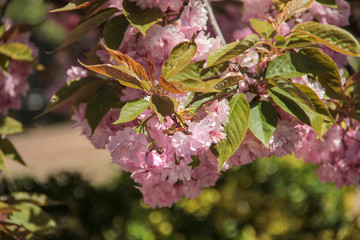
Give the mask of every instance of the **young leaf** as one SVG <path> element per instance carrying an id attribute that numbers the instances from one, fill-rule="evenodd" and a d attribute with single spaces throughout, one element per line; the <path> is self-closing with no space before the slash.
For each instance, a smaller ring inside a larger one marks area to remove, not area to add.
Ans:
<path id="1" fill-rule="evenodd" d="M 336 3 L 336 0 L 314 0 L 317 2 L 325 6 L 331 7 L 335 9 L 339 8 L 338 7 Z"/>
<path id="2" fill-rule="evenodd" d="M 169 79 L 174 76 L 186 67 L 190 63 L 192 59 L 195 55 L 197 51 L 197 47 L 195 42 L 192 39 L 190 42 L 186 42 L 180 43 L 173 48 L 168 59 L 162 67 L 162 74 L 165 79 Z"/>
<path id="3" fill-rule="evenodd" d="M 103 86 L 88 100 L 86 108 L 86 112 L 85 116 L 90 126 L 93 133 L 98 125 L 106 114 L 114 104 L 114 103 L 118 102 L 119 96 L 118 86 L 113 82 L 109 82 Z"/>
<path id="4" fill-rule="evenodd" d="M 159 85 L 163 88 L 170 93 L 179 94 L 185 93 L 186 92 L 182 84 L 181 83 L 166 81 L 160 74 L 159 79 Z"/>
<path id="5" fill-rule="evenodd" d="M 327 68 L 329 69 L 316 77 L 318 80 L 325 89 L 326 94 L 330 97 L 336 99 L 346 102 L 342 85 L 341 78 L 339 71 L 335 62 L 329 56 L 324 53 L 319 49 L 313 48 L 305 48 L 301 50 L 300 49 L 300 53 L 309 56 L 317 61 Z"/>
<path id="6" fill-rule="evenodd" d="M 220 80 L 214 87 L 217 90 L 221 91 L 226 89 L 234 85 L 240 81 L 244 79 L 244 77 L 242 76 L 229 76 L 225 78 Z"/>
<path id="7" fill-rule="evenodd" d="M 138 6 L 136 2 L 132 2 L 128 0 L 124 0 L 122 6 L 124 14 L 130 23 L 136 27 L 143 35 L 146 35 L 146 31 L 153 25 L 160 21 L 161 21 L 163 15 L 162 11 L 158 8 L 157 7 L 142 9 L 142 8 Z"/>
<path id="8" fill-rule="evenodd" d="M 285 47 L 286 43 L 286 40 L 283 36 L 279 35 L 274 38 L 276 39 L 275 46 L 280 47 Z"/>
<path id="9" fill-rule="evenodd" d="M 0 114 L 0 136 L 3 135 L 10 135 L 23 132 L 23 128 L 21 123 L 18 121 L 8 116 L 1 116 Z M 0 138 L 1 140 L 1 136 Z"/>
<path id="10" fill-rule="evenodd" d="M 96 3 L 100 2 L 104 2 L 107 0 L 73 0 L 63 7 L 55 9 L 50 11 L 52 13 L 56 12 L 60 12 L 76 10 L 83 8 L 85 8 L 91 6 Z"/>
<path id="11" fill-rule="evenodd" d="M 288 19 L 295 14 L 298 14 L 307 10 L 311 5 L 314 1 L 315 0 L 290 0 L 292 1 L 288 2 L 287 3 L 282 11 L 277 17 L 277 21 L 279 25 L 280 25 Z"/>
<path id="12" fill-rule="evenodd" d="M 263 101 L 258 103 L 251 107 L 249 124 L 249 128 L 252 133 L 269 149 L 269 142 L 271 137 L 276 129 L 277 123 L 277 114 L 275 109 L 270 102 Z"/>
<path id="13" fill-rule="evenodd" d="M 234 42 L 229 44 L 227 44 L 211 52 L 210 53 L 207 60 L 207 68 L 212 67 L 219 64 L 224 63 L 233 58 L 244 52 L 255 45 L 260 41 L 259 36 L 255 34 L 252 34 L 248 35 L 242 40 L 238 42 Z"/>
<path id="14" fill-rule="evenodd" d="M 108 80 L 92 77 L 87 77 L 85 78 L 77 79 L 67 82 L 66 85 L 59 89 L 52 97 L 49 105 L 37 118 L 57 108 L 70 101 L 72 101 L 76 105 L 83 101 L 85 101 L 99 88 L 105 84 Z"/>
<path id="15" fill-rule="evenodd" d="M 26 61 L 31 61 L 35 60 L 33 58 L 32 51 L 27 45 L 20 43 L 15 42 L 13 43 L 1 44 L 0 47 L 0 54 L 2 54 L 9 57 L 10 58 L 15 60 Z"/>
<path id="16" fill-rule="evenodd" d="M 297 37 L 323 44 L 335 51 L 345 54 L 358 57 L 360 56 L 360 46 L 357 40 L 350 33 L 343 29 L 336 26 L 314 22 L 306 22 L 297 25 L 293 28 L 291 32 Z"/>
<path id="17" fill-rule="evenodd" d="M 25 166 L 26 166 L 25 162 L 24 161 L 18 152 L 9 139 L 5 138 L 0 138 L 0 150 L 4 155 L 7 159 L 10 159 L 15 161 Z"/>
<path id="18" fill-rule="evenodd" d="M 251 25 L 255 31 L 261 35 L 266 41 L 270 42 L 271 39 L 275 36 L 276 32 L 272 24 L 270 23 L 266 20 L 262 21 L 257 19 L 251 19 L 250 21 Z"/>
<path id="19" fill-rule="evenodd" d="M 319 62 L 315 59 L 310 56 L 304 54 L 300 52 L 288 52 L 281 55 L 272 60 L 268 65 L 266 71 L 266 78 L 272 78 L 278 76 L 285 78 L 295 78 L 310 73 L 317 76 L 323 74 L 330 69 L 321 62 Z"/>
<path id="20" fill-rule="evenodd" d="M 96 65 L 86 65 L 80 62 L 81 65 L 93 71 L 106 76 L 117 79 L 119 83 L 125 86 L 138 89 L 142 89 L 141 81 L 140 80 L 135 73 L 126 67 L 121 65 L 102 64 Z"/>
<path id="21" fill-rule="evenodd" d="M 124 15 L 120 15 L 111 19 L 106 23 L 104 27 L 103 34 L 104 40 L 107 46 L 111 49 L 118 49 L 124 37 L 125 32 L 127 28 L 129 25 L 129 23 Z"/>
<path id="22" fill-rule="evenodd" d="M 52 53 L 66 47 L 71 44 L 77 41 L 86 34 L 90 31 L 98 26 L 104 22 L 111 16 L 120 10 L 113 8 L 107 8 L 102 10 L 90 17 L 78 23 L 77 25 L 67 37 L 63 43 L 56 49 L 50 52 L 51 53 Z"/>
<path id="23" fill-rule="evenodd" d="M 250 107 L 244 94 L 235 94 L 231 99 L 229 103 L 230 110 L 229 115 L 229 121 L 226 126 L 224 132 L 226 133 L 227 137 L 219 143 L 217 149 L 219 153 L 218 159 L 219 165 L 218 170 L 222 170 L 221 169 L 223 165 L 236 151 L 239 147 L 246 133 L 248 127 L 250 111 Z"/>
<path id="24" fill-rule="evenodd" d="M 173 100 L 168 96 L 161 96 L 157 94 L 153 94 L 151 97 L 150 101 L 153 105 L 155 108 L 154 110 L 158 113 L 162 115 L 164 117 L 169 116 L 175 112 L 175 106 Z"/>
<path id="25" fill-rule="evenodd" d="M 118 124 L 122 123 L 129 122 L 135 119 L 143 112 L 144 112 L 149 105 L 149 101 L 145 99 L 138 99 L 140 100 L 136 100 L 128 102 L 121 108 L 119 119 L 112 124 Z"/>
<path id="26" fill-rule="evenodd" d="M 136 75 L 141 78 L 145 80 L 148 80 L 149 78 L 146 72 L 142 66 L 142 65 L 137 62 L 130 57 L 124 54 L 119 51 L 110 49 L 104 44 L 103 44 L 105 48 L 112 57 L 119 63 L 130 70 Z"/>

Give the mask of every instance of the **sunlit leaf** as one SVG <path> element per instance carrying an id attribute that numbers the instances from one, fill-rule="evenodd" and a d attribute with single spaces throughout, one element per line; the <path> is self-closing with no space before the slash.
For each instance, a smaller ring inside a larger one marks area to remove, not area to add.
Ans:
<path id="1" fill-rule="evenodd" d="M 9 223 L 20 225 L 33 232 L 36 232 L 41 231 L 55 227 L 56 225 L 55 221 L 45 212 L 38 206 L 34 204 L 27 202 L 22 202 L 20 203 L 14 204 L 14 207 L 20 210 L 20 211 L 12 213 L 7 221 Z"/>
<path id="2" fill-rule="evenodd" d="M 128 21 L 124 15 L 120 15 L 111 19 L 106 23 L 104 27 L 103 34 L 104 40 L 107 46 L 111 49 L 118 49 L 124 37 L 125 32 L 128 26 L 129 26 L 129 22 Z"/>
<path id="3" fill-rule="evenodd" d="M 269 149 L 269 144 L 271 136 L 272 136 L 276 129 L 277 123 L 277 113 L 275 109 L 270 102 L 259 102 L 251 106 L 249 125 L 250 131 Z"/>
<path id="4" fill-rule="evenodd" d="M 291 32 L 297 37 L 301 38 L 310 39 L 311 41 L 323 44 L 335 51 L 345 54 L 358 57 L 360 56 L 360 46 L 357 40 L 350 33 L 343 29 L 332 25 L 314 22 L 307 22 L 296 25 Z"/>
<path id="5" fill-rule="evenodd" d="M 11 117 L 7 116 L 1 116 L 0 114 L 0 136 L 3 135 L 10 135 L 18 133 L 21 133 L 23 130 L 22 124 L 18 121 Z"/>
<path id="6" fill-rule="evenodd" d="M 197 47 L 194 41 L 192 40 L 189 42 L 184 42 L 177 45 L 173 48 L 170 54 L 168 59 L 162 67 L 162 74 L 165 79 L 169 79 L 174 76 L 186 67 L 190 63 L 192 59 L 195 55 L 197 51 Z"/>
<path id="7" fill-rule="evenodd" d="M 288 19 L 295 14 L 298 14 L 303 12 L 307 10 L 311 5 L 314 1 L 315 0 L 292 0 L 288 2 L 287 3 L 282 11 L 277 17 L 277 21 L 279 24 L 280 25 Z"/>
<path id="8" fill-rule="evenodd" d="M 239 147 L 242 141 L 245 136 L 248 126 L 250 113 L 250 107 L 246 98 L 245 94 L 235 94 L 231 99 L 229 103 L 230 110 L 229 113 L 229 121 L 226 126 L 224 132 L 227 134 L 226 139 L 223 139 L 219 144 L 217 148 L 219 154 L 218 159 L 219 164 L 218 169 L 220 171 L 223 165 L 236 151 Z"/>
<path id="9" fill-rule="evenodd" d="M 211 67 L 219 64 L 224 63 L 233 58 L 244 52 L 256 44 L 260 41 L 259 36 L 255 34 L 251 34 L 246 36 L 243 40 L 237 42 L 233 42 L 229 44 L 227 44 L 211 52 L 210 53 L 207 60 L 207 67 Z"/>
<path id="10" fill-rule="evenodd" d="M 218 65 L 211 68 L 209 68 L 203 69 L 205 61 L 200 61 L 198 62 L 193 62 L 189 64 L 183 69 L 174 76 L 168 79 L 168 81 L 174 82 L 178 82 L 187 79 L 194 79 L 203 80 L 212 78 L 217 77 L 217 73 L 219 72 L 223 72 L 227 69 L 228 65 L 226 64 Z"/>
<path id="11" fill-rule="evenodd" d="M 212 100 L 213 99 L 214 99 L 215 94 L 213 93 L 201 93 L 191 92 L 188 97 L 185 103 L 185 106 L 187 106 L 191 108 L 196 108 L 194 109 L 201 107 L 204 103 Z"/>
<path id="12" fill-rule="evenodd" d="M 10 58 L 15 60 L 26 61 L 30 61 L 34 60 L 32 53 L 32 50 L 26 45 L 21 43 L 14 42 L 12 43 L 1 44 L 0 47 L 0 54 L 2 54 L 9 57 Z"/>
<path id="13" fill-rule="evenodd" d="M 131 121 L 135 119 L 143 112 L 144 112 L 149 105 L 149 101 L 145 99 L 138 99 L 140 100 L 135 100 L 127 102 L 121 109 L 119 119 L 112 124 L 118 124 L 127 122 Z"/>
<path id="14" fill-rule="evenodd" d="M 129 87 L 138 89 L 142 89 L 141 81 L 133 71 L 126 67 L 121 65 L 102 64 L 96 65 L 86 65 L 80 62 L 82 66 L 83 66 L 93 71 L 98 73 L 109 77 L 114 78 L 119 81 L 122 85 Z"/>
<path id="15" fill-rule="evenodd" d="M 139 5 L 138 7 L 137 2 L 132 2 L 128 0 L 124 0 L 122 6 L 124 14 L 130 23 L 136 27 L 143 35 L 146 35 L 146 31 L 153 25 L 160 21 L 161 21 L 163 15 L 162 11 L 158 8 L 157 7 L 142 9 Z"/>
<path id="16" fill-rule="evenodd" d="M 269 42 L 275 36 L 276 32 L 272 24 L 266 20 L 260 21 L 262 20 L 256 19 L 251 19 L 250 21 L 251 25 L 256 32 L 260 34 L 263 38 Z"/>
<path id="17" fill-rule="evenodd" d="M 71 44 L 77 41 L 86 34 L 93 29 L 97 27 L 104 22 L 110 17 L 114 14 L 119 11 L 118 9 L 114 8 L 107 8 L 102 10 L 90 17 L 85 19 L 77 24 L 76 26 L 61 45 L 56 49 L 50 52 L 51 53 L 52 53 L 66 47 Z"/>

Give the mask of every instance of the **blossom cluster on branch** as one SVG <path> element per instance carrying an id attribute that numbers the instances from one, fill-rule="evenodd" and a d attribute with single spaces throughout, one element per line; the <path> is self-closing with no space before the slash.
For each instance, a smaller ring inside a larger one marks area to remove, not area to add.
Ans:
<path id="1" fill-rule="evenodd" d="M 339 187 L 350 184 L 359 185 L 360 175 L 359 96 L 359 74 L 348 77 L 345 67 L 348 63 L 345 55 L 360 56 L 360 45 L 351 34 L 340 28 L 347 25 L 351 7 L 345 0 L 337 0 L 335 4 L 305 0 L 295 0 L 284 3 L 272 0 L 262 1 L 241 0 L 242 8 L 238 13 L 230 4 L 223 7 L 235 20 L 232 36 L 238 40 L 224 45 L 219 37 L 211 37 L 208 31 L 212 28 L 208 23 L 208 11 L 202 1 L 134 0 L 103 0 L 81 5 L 65 7 L 54 11 L 67 11 L 92 6 L 91 10 L 82 19 L 59 49 L 77 40 L 78 32 L 97 27 L 88 19 L 101 19 L 101 23 L 106 21 L 102 38 L 92 54 L 88 54 L 88 63 L 68 70 L 68 83 L 55 94 L 44 114 L 71 100 L 74 107 L 74 127 L 79 127 L 96 148 L 108 149 L 114 163 L 130 173 L 143 195 L 145 202 L 153 207 L 170 206 L 182 196 L 193 198 L 199 196 L 203 187 L 214 185 L 221 171 L 252 162 L 256 158 L 293 154 L 319 166 L 317 172 L 321 181 L 334 182 Z M 219 19 L 220 27 L 225 26 L 226 20 Z"/>

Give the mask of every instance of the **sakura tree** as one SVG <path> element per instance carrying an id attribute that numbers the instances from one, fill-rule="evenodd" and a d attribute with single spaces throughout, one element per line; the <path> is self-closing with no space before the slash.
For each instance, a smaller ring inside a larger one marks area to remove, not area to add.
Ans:
<path id="1" fill-rule="evenodd" d="M 359 185 L 360 176 L 359 89 L 359 73 L 348 76 L 346 55 L 360 57 L 360 47 L 358 41 L 348 32 L 339 27 L 347 26 L 351 6 L 344 0 L 317 0 L 267 1 L 243 0 L 235 1 L 241 9 L 224 0 L 224 8 L 233 18 L 231 22 L 221 18 L 217 24 L 209 1 L 127 0 L 75 0 L 51 12 L 70 11 L 88 8 L 87 12 L 57 51 L 73 43 L 94 28 L 104 23 L 102 38 L 87 55 L 87 59 L 67 71 L 68 81 L 53 97 L 44 113 L 51 111 L 67 102 L 72 101 L 74 127 L 82 127 L 82 132 L 95 147 L 109 150 L 113 164 L 130 173 L 143 195 L 145 202 L 153 207 L 169 207 L 181 197 L 194 198 L 200 195 L 202 188 L 214 185 L 220 173 L 232 167 L 250 163 L 256 158 L 293 154 L 319 166 L 317 172 L 321 181 L 334 182 L 337 187 L 345 185 Z M 226 44 L 224 36 L 235 41 Z M 212 36 L 209 30 L 217 35 Z"/>

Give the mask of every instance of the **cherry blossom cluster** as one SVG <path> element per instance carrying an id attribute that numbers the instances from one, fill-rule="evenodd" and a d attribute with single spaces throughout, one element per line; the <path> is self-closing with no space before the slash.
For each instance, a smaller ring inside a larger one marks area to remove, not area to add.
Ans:
<path id="1" fill-rule="evenodd" d="M 26 80 L 33 72 L 33 68 L 28 62 L 11 59 L 6 69 L 0 70 L 0 114 L 7 115 L 10 108 L 11 109 L 17 109 L 21 107 L 21 97 L 25 95 L 29 88 L 29 86 Z M 5 41 L 1 41 L 0 44 L 19 43 L 25 44 L 32 50 L 32 54 L 34 59 L 38 57 L 38 51 L 34 44 L 30 40 L 30 33 L 22 33 L 10 38 Z M 12 25 L 10 21 L 6 20 L 6 30 L 10 29 Z"/>
<path id="2" fill-rule="evenodd" d="M 119 118 L 119 111 L 113 109 L 108 112 L 93 133 L 85 117 L 86 103 L 81 103 L 75 111 L 73 117 L 75 127 L 81 127 L 83 135 L 87 136 L 96 148 L 106 148 L 112 157 L 112 162 L 120 166 L 123 170 L 131 172 L 131 176 L 137 184 L 144 197 L 144 202 L 154 207 L 170 206 L 182 196 L 195 199 L 201 192 L 202 188 L 214 185 L 219 175 L 218 162 L 211 147 L 227 137 L 223 130 L 228 121 L 229 107 L 226 98 L 220 98 L 204 105 L 193 115 L 185 111 L 185 104 L 188 94 L 170 94 L 178 103 L 177 112 L 182 114 L 187 129 L 183 129 L 176 119 L 168 116 L 161 120 L 149 107 L 136 119 L 128 123 L 112 124 Z M 223 172 L 232 166 L 238 166 L 250 163 L 256 158 L 274 156 L 283 156 L 294 153 L 305 160 L 319 166 L 317 172 L 321 181 L 333 182 L 339 187 L 350 184 L 359 185 L 360 175 L 360 136 L 359 132 L 360 124 L 343 117 L 340 123 L 347 126 L 333 125 L 321 140 L 314 130 L 277 107 L 278 123 L 268 148 L 248 130 L 240 146 L 232 157 L 222 167 Z M 131 0 L 144 9 L 156 6 L 173 18 L 166 25 L 155 24 L 147 32 L 146 36 L 139 34 L 139 30 L 133 26 L 128 27 L 119 50 L 147 68 L 149 58 L 155 63 L 155 79 L 160 75 L 161 67 L 168 58 L 173 47 L 196 36 L 197 52 L 193 61 L 205 60 L 210 52 L 222 45 L 219 38 L 211 37 L 207 31 L 208 13 L 202 1 L 192 0 L 188 1 L 150 0 Z M 241 76 L 245 79 L 237 84 L 236 92 L 245 94 L 249 102 L 256 98 L 268 101 L 269 95 L 264 87 L 257 83 L 261 73 L 275 56 L 265 59 L 261 57 L 257 48 L 254 47 L 232 60 L 233 64 L 222 76 Z M 237 27 L 230 34 L 225 32 L 225 36 L 240 39 L 254 32 L 249 26 L 249 20 L 253 18 L 262 19 L 262 17 L 273 18 L 279 13 L 278 1 L 242 0 L 243 6 L 241 14 L 226 5 L 225 7 L 231 17 L 231 23 Z M 350 6 L 345 0 L 337 0 L 337 10 L 315 2 L 307 11 L 292 18 L 282 25 L 281 33 L 285 34 L 298 23 L 312 20 L 335 25 L 342 27 L 348 24 L 350 13 Z M 322 100 L 326 90 L 318 83 L 305 75 L 291 81 L 309 86 Z M 149 98 L 143 90 L 124 87 L 119 101 Z M 346 57 L 324 47 L 324 51 L 335 60 L 341 73 L 347 62 Z M 79 67 L 74 67 L 68 71 L 69 80 L 87 76 L 87 71 Z M 106 50 L 98 50 L 97 55 L 103 62 L 115 64 Z M 107 6 L 122 9 L 121 1 L 111 0 Z M 227 19 L 220 17 L 219 22 L 225 28 Z"/>

